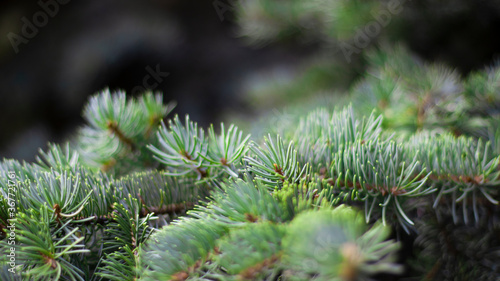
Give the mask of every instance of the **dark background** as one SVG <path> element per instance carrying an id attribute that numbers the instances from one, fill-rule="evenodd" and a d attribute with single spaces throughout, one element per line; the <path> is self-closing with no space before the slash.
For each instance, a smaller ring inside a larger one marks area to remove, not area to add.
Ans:
<path id="1" fill-rule="evenodd" d="M 82 122 L 81 111 L 89 96 L 106 87 L 125 90 L 129 93 L 138 86 L 143 85 L 143 79 L 148 74 L 147 67 L 170 73 L 151 90 L 164 92 L 164 101 L 177 100 L 176 114 L 188 114 L 203 126 L 221 121 L 227 112 L 252 112 L 242 98 L 242 83 L 254 74 L 276 66 L 293 66 L 314 52 L 317 47 L 282 43 L 257 49 L 246 45 L 237 36 L 236 25 L 229 10 L 222 21 L 211 0 L 153 1 L 103 0 L 73 1 L 59 5 L 59 11 L 25 43 L 19 44 L 17 54 L 8 36 L 14 34 L 22 35 L 23 17 L 32 22 L 35 14 L 43 10 L 37 1 L 3 1 L 0 5 L 0 157 L 32 160 L 39 147 L 45 148 L 47 143 L 68 140 Z M 500 52 L 500 3 L 496 1 L 411 1 L 394 35 L 407 43 L 412 51 L 431 61 L 442 61 L 457 68 L 464 75 L 494 62 Z"/>

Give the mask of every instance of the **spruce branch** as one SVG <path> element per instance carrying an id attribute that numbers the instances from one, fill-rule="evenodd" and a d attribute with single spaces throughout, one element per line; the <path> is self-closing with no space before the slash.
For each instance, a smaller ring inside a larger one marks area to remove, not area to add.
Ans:
<path id="1" fill-rule="evenodd" d="M 138 103 L 140 108 L 144 111 L 144 117 L 147 121 L 147 124 L 144 129 L 144 137 L 147 139 L 155 132 L 158 126 L 161 122 L 165 116 L 166 116 L 175 108 L 176 104 L 175 102 L 171 102 L 166 105 L 163 104 L 163 100 L 162 95 L 158 94 L 153 95 L 152 93 L 148 92 L 139 97 Z"/>
<path id="2" fill-rule="evenodd" d="M 36 174 L 41 171 L 40 167 L 26 162 L 20 162 L 16 160 L 12 159 L 4 159 L 0 164 L 0 187 L 5 188 L 10 184 L 15 184 L 22 183 L 36 179 Z"/>
<path id="3" fill-rule="evenodd" d="M 83 189 L 81 182 L 80 174 L 72 175 L 67 172 L 57 175 L 53 172 L 44 172 L 38 175 L 38 180 L 31 182 L 27 187 L 18 189 L 18 198 L 22 198 L 19 203 L 19 211 L 38 210 L 45 205 L 50 207 L 54 218 L 60 223 L 69 218 L 75 218 L 82 211 L 89 200 L 91 193 L 82 194 Z"/>
<path id="4" fill-rule="evenodd" d="M 285 181 L 290 182 L 298 182 L 306 169 L 306 166 L 301 167 L 298 161 L 297 151 L 295 149 L 293 142 L 289 143 L 287 148 L 285 148 L 282 138 L 277 135 L 275 143 L 269 134 L 264 143 L 265 148 L 260 148 L 254 141 L 250 146 L 250 150 L 253 154 L 253 157 L 247 156 L 244 158 L 248 165 L 248 171 L 255 174 L 257 178 L 267 185 L 272 189 L 279 189 Z"/>
<path id="5" fill-rule="evenodd" d="M 421 162 L 424 168 L 433 172 L 429 178 L 438 190 L 438 193 L 434 202 L 434 208 L 438 207 L 443 196 L 451 195 L 451 208 L 453 215 L 454 222 L 458 223 L 458 217 L 456 213 L 456 207 L 457 203 L 462 204 L 463 216 L 463 220 L 466 224 L 469 220 L 468 200 L 472 196 L 472 211 L 475 221 L 479 221 L 478 203 L 480 198 L 484 198 L 491 204 L 498 204 L 497 195 L 497 187 L 500 181 L 497 169 L 500 160 L 500 156 L 489 153 L 490 143 L 484 143 L 481 139 L 477 140 L 462 136 L 457 138 L 449 134 L 433 136 L 426 134 L 416 135 L 410 142 L 411 149 L 420 151 L 419 156 Z"/>
<path id="6" fill-rule="evenodd" d="M 51 168 L 58 169 L 75 171 L 80 164 L 79 159 L 79 153 L 76 151 L 71 149 L 69 143 L 66 143 L 63 148 L 56 144 L 48 144 L 49 148 L 47 153 L 40 149 L 39 152 L 40 156 L 36 157 L 38 166 L 49 172 Z"/>
<path id="7" fill-rule="evenodd" d="M 269 274 L 268 269 L 277 266 L 274 264 L 279 263 L 283 250 L 281 241 L 286 233 L 286 229 L 284 225 L 278 225 L 267 222 L 248 224 L 231 232 L 226 236 L 217 241 L 217 254 L 214 262 L 221 266 L 227 274 L 239 277 L 244 280 L 266 279 L 266 275 Z"/>
<path id="8" fill-rule="evenodd" d="M 129 245 L 126 245 L 120 249 L 122 251 L 116 251 L 112 253 L 107 255 L 105 259 L 102 260 L 102 264 L 94 275 L 106 280 L 119 281 L 125 280 L 126 281 L 134 281 L 139 279 L 139 275 L 136 269 L 137 267 L 138 259 L 136 250 L 130 249 Z"/>
<path id="9" fill-rule="evenodd" d="M 297 141 L 299 154 L 303 160 L 311 164 L 311 166 L 316 167 L 323 165 L 324 168 L 329 168 L 332 160 L 332 155 L 338 151 L 343 146 L 347 146 L 358 141 L 364 142 L 376 140 L 381 135 L 382 116 L 376 116 L 373 112 L 368 118 L 364 118 L 360 121 L 355 115 L 351 105 L 341 110 L 335 111 L 331 114 L 325 109 L 318 109 L 308 114 L 306 118 L 301 119 L 294 138 Z"/>
<path id="10" fill-rule="evenodd" d="M 220 237 L 226 233 L 226 228 L 213 223 L 208 217 L 203 220 L 189 218 L 185 218 L 175 222 L 152 235 L 142 249 L 139 255 L 139 259 L 141 266 L 141 279 L 146 281 L 151 280 L 184 280 L 188 278 L 190 274 L 198 270 L 203 263 L 207 260 L 210 252 L 214 250 L 216 241 Z"/>
<path id="11" fill-rule="evenodd" d="M 79 131 L 76 146 L 51 144 L 39 154 L 34 164 L 10 160 L 0 161 L 0 262 L 4 263 L 11 247 L 8 243 L 8 224 L 16 223 L 16 267 L 0 267 L 1 280 L 256 280 L 364 280 L 402 273 L 402 267 L 396 260 L 409 264 L 407 277 L 415 272 L 430 279 L 457 279 L 496 280 L 499 268 L 498 233 L 500 170 L 500 140 L 497 97 L 498 68 L 476 73 L 463 83 L 454 71 L 444 66 L 423 64 L 402 48 L 386 49 L 368 55 L 369 75 L 351 90 L 354 105 L 334 110 L 323 108 L 287 119 L 279 134 L 253 141 L 234 125 L 221 124 L 219 134 L 212 125 L 206 132 L 186 116 L 184 124 L 177 116 L 166 124 L 161 122 L 172 106 L 163 104 L 161 95 L 146 93 L 143 97 L 127 99 L 123 92 L 111 93 L 105 90 L 91 98 L 83 114 L 88 124 Z M 401 226 L 406 232 L 396 232 L 403 244 L 416 238 L 411 253 L 398 258 L 400 244 L 388 239 L 391 233 L 389 226 L 396 230 Z M 313 9 L 316 4 L 296 2 L 293 6 Z M 247 4 L 276 12 L 273 7 L 261 7 L 262 3 Z M 298 120 L 298 126 L 291 126 L 291 120 Z"/>
<path id="12" fill-rule="evenodd" d="M 260 180 L 253 180 L 248 176 L 243 180 L 239 179 L 226 182 L 221 184 L 221 188 L 211 196 L 211 201 L 194 209 L 189 214 L 196 217 L 202 218 L 209 214 L 211 218 L 217 222 L 228 226 L 241 225 L 248 223 L 253 223 L 262 221 L 283 222 L 289 219 L 289 215 L 273 197 L 269 192 L 268 188 Z"/>
<path id="13" fill-rule="evenodd" d="M 161 218 L 155 222 L 156 228 L 164 224 L 183 214 L 188 210 L 193 208 L 198 202 L 208 196 L 209 188 L 203 184 L 196 184 L 194 179 L 188 178 L 182 179 L 176 176 L 165 175 L 164 173 L 156 171 L 148 172 L 135 173 L 115 181 L 113 184 L 116 188 L 116 198 L 126 198 L 130 196 L 140 202 L 141 209 L 139 213 L 142 218 L 148 214 L 153 213 Z"/>
<path id="14" fill-rule="evenodd" d="M 148 238 L 152 234 L 154 229 L 148 226 L 150 220 L 157 219 L 150 214 L 142 218 L 140 216 L 140 203 L 135 199 L 130 196 L 121 202 L 122 204 L 115 203 L 111 222 L 105 231 L 105 237 L 110 237 L 104 243 L 105 248 L 102 250 L 108 253 L 100 261 L 101 266 L 97 270 L 96 275 L 105 278 L 112 280 L 124 280 L 122 278 L 126 278 L 126 280 L 135 280 L 138 274 L 136 270 L 138 262 L 137 257 L 140 247 Z"/>
<path id="15" fill-rule="evenodd" d="M 22 276 L 27 280 L 58 280 L 61 278 L 68 280 L 84 280 L 82 277 L 83 272 L 69 261 L 69 255 L 79 254 L 88 252 L 81 243 L 84 238 L 77 236 L 78 228 L 73 228 L 69 227 L 71 220 L 58 227 L 54 227 L 54 220 L 51 214 L 48 206 L 44 205 L 37 209 L 31 209 L 26 213 L 19 213 L 16 219 L 17 235 L 17 241 L 15 247 L 18 255 L 16 261 L 22 265 Z M 5 244 L 2 244 L 3 247 L 10 247 Z"/>
<path id="16" fill-rule="evenodd" d="M 130 250 L 134 250 L 150 236 L 153 230 L 152 228 L 148 226 L 150 220 L 154 220 L 153 214 L 149 214 L 142 218 L 140 216 L 141 209 L 140 208 L 140 203 L 135 199 L 130 196 L 122 200 L 121 199 L 121 204 L 115 203 L 113 206 L 112 220 L 105 232 L 113 239 L 105 242 L 105 251 L 116 251 L 127 245 L 130 247 Z"/>
<path id="17" fill-rule="evenodd" d="M 336 185 L 346 188 L 348 193 L 353 193 L 348 197 L 353 197 L 364 202 L 366 221 L 369 222 L 375 206 L 381 207 L 383 224 L 385 225 L 388 211 L 394 212 L 400 224 L 407 232 L 414 223 L 407 215 L 402 206 L 406 198 L 423 196 L 436 190 L 432 187 L 424 186 L 430 174 L 425 174 L 425 170 L 418 171 L 419 163 L 416 157 L 410 158 L 406 156 L 403 147 L 392 141 L 381 142 L 377 141 L 365 143 L 358 142 L 349 147 L 342 148 L 335 156 L 331 172 L 331 177 L 336 180 Z"/>
<path id="18" fill-rule="evenodd" d="M 90 193 L 90 197 L 85 207 L 77 217 L 77 219 L 84 221 L 91 219 L 91 221 L 99 221 L 103 218 L 107 218 L 112 210 L 112 206 L 116 200 L 116 188 L 114 184 L 114 178 L 100 171 L 96 172 L 80 167 L 76 172 L 76 173 L 73 177 L 79 176 L 81 184 L 80 191 L 77 195 L 76 200 L 79 201 L 83 200 L 83 196 Z"/>
<path id="19" fill-rule="evenodd" d="M 89 166 L 99 168 L 104 171 L 110 171 L 119 174 L 154 165 L 150 156 L 145 148 L 148 143 L 154 142 L 154 133 L 159 123 L 173 108 L 174 104 L 163 105 L 162 96 L 147 93 L 137 100 L 132 98 L 127 101 L 125 93 L 120 91 L 112 93 L 107 89 L 90 98 L 88 105 L 84 109 L 84 117 L 88 124 L 79 131 L 78 148 L 85 163 Z"/>
<path id="20" fill-rule="evenodd" d="M 377 224 L 367 231 L 367 227 L 361 214 L 350 208 L 342 206 L 331 210 L 311 211 L 302 213 L 293 220 L 289 226 L 287 235 L 283 240 L 284 258 L 291 271 L 289 274 L 298 275 L 304 278 L 308 276 L 312 277 L 316 280 L 368 280 L 371 275 L 383 272 L 394 274 L 402 273 L 402 267 L 396 264 L 397 254 L 400 247 L 399 243 L 387 239 L 391 229 Z"/>
<path id="21" fill-rule="evenodd" d="M 180 121 L 178 116 L 174 116 L 174 120 L 169 120 L 168 128 L 163 122 L 158 133 L 158 139 L 160 148 L 149 144 L 148 148 L 154 153 L 154 158 L 167 166 L 169 175 L 177 175 L 179 176 L 194 172 L 199 180 L 207 176 L 207 168 L 205 164 L 205 160 L 201 155 L 207 154 L 207 142 L 205 138 L 203 129 L 199 129 L 197 124 L 189 120 L 189 116 L 186 115 L 184 126 Z"/>
<path id="22" fill-rule="evenodd" d="M 236 178 L 238 177 L 237 170 L 237 164 L 239 167 L 243 154 L 244 156 L 248 148 L 247 145 L 250 135 L 243 138 L 243 133 L 235 125 L 231 125 L 226 132 L 224 124 L 221 122 L 221 133 L 218 137 L 215 133 L 213 126 L 209 127 L 208 133 L 209 145 L 207 155 L 199 155 L 211 164 L 209 166 L 220 168 L 232 177 Z"/>

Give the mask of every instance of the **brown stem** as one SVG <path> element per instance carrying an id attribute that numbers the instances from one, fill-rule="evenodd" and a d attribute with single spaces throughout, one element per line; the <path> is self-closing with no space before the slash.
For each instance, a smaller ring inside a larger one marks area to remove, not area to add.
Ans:
<path id="1" fill-rule="evenodd" d="M 431 101 L 430 101 L 432 97 L 430 93 L 427 93 L 424 97 L 421 102 L 418 106 L 417 119 L 417 126 L 420 130 L 423 126 L 426 111 L 425 109 Z"/>
<path id="2" fill-rule="evenodd" d="M 279 260 L 280 256 L 279 253 L 278 255 L 274 255 L 267 259 L 257 264 L 246 269 L 239 274 L 240 277 L 245 280 L 255 280 L 256 275 L 264 269 L 268 268 L 270 266 Z"/>
<path id="3" fill-rule="evenodd" d="M 168 205 L 164 205 L 160 207 L 154 207 L 142 208 L 140 214 L 143 217 L 150 213 L 161 214 L 172 214 L 180 212 L 191 208 L 195 206 L 195 203 L 191 202 L 186 202 L 184 203 L 173 203 Z"/>
<path id="4" fill-rule="evenodd" d="M 196 171 L 200 176 L 201 178 L 205 178 L 207 176 L 207 172 L 203 170 L 198 167 L 197 166 Z M 182 150 L 181 149 L 180 154 L 183 156 L 188 160 L 192 160 L 192 156 L 187 153 L 186 151 Z"/>
<path id="5" fill-rule="evenodd" d="M 425 276 L 425 280 L 429 280 L 429 281 L 434 279 L 434 278 L 438 272 L 441 266 L 441 261 L 439 258 L 431 269 Z"/>
<path id="6" fill-rule="evenodd" d="M 132 151 L 133 151 L 136 149 L 134 144 L 132 140 L 126 137 L 121 130 L 120 130 L 116 121 L 108 121 L 107 123 L 107 127 L 110 132 L 117 136 L 119 140 L 129 146 Z"/>
<path id="7" fill-rule="evenodd" d="M 60 225 L 62 224 L 61 220 L 62 216 L 61 215 L 61 211 L 62 211 L 60 206 L 56 202 L 53 207 L 54 213 L 56 216 L 56 220 L 59 224 Z"/>
<path id="8" fill-rule="evenodd" d="M 56 269 L 57 267 L 57 261 L 54 259 L 42 253 L 40 253 L 42 256 L 46 264 L 49 264 L 52 269 Z"/>
<path id="9" fill-rule="evenodd" d="M 194 207 L 196 203 L 194 202 L 186 202 L 184 203 L 173 203 L 168 205 L 164 205 L 160 207 L 143 207 L 139 213 L 141 218 L 146 216 L 151 213 L 160 214 L 158 215 L 165 214 L 174 214 Z M 115 220 L 114 219 L 111 214 L 99 216 L 90 221 L 85 222 L 85 224 L 89 224 L 93 222 L 99 224 L 103 225 Z M 75 220 L 83 220 L 88 218 L 83 217 L 79 217 Z"/>
<path id="10" fill-rule="evenodd" d="M 153 131 L 158 125 L 159 122 L 161 118 L 157 115 L 154 115 L 149 118 L 149 125 L 146 131 L 145 136 L 147 137 L 151 136 L 150 135 Z"/>
<path id="11" fill-rule="evenodd" d="M 258 221 L 259 218 L 253 214 L 249 213 L 245 213 L 245 219 L 250 222 L 254 223 Z"/>

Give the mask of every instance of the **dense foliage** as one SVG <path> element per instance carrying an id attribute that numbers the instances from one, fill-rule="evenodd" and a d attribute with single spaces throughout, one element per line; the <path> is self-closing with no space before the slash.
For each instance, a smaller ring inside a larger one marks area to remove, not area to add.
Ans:
<path id="1" fill-rule="evenodd" d="M 498 280 L 500 276 L 500 85 L 500 67 L 494 67 L 463 77 L 445 66 L 425 63 L 413 56 L 403 46 L 383 47 L 358 52 L 368 71 L 345 93 L 336 93 L 301 104 L 285 117 L 255 122 L 253 138 L 234 125 L 211 126 L 206 131 L 188 117 L 168 116 L 174 104 L 165 105 L 160 94 L 146 93 L 138 98 L 127 98 L 124 92 L 104 90 L 91 98 L 83 113 L 86 122 L 72 142 L 64 145 L 50 144 L 48 150 L 42 151 L 34 164 L 5 158 L 0 164 L 0 241 L 1 280 L 375 280 Z M 383 8 L 372 3 L 368 8 L 360 1 L 338 1 L 335 16 L 319 4 L 332 1 L 292 1 L 294 5 L 280 7 L 278 1 L 254 1 L 239 9 L 242 31 L 258 43 L 298 34 L 319 37 L 327 45 L 343 42 L 356 34 L 352 27 L 369 21 L 371 11 Z M 314 74 L 274 89 L 264 87 L 259 90 L 297 89 L 297 96 L 310 89 L 297 84 L 325 74 L 313 66 Z M 268 13 L 275 25 L 264 28 L 244 18 Z M 276 17 L 273 13 L 282 11 L 284 17 Z M 353 13 L 361 15 L 352 23 Z M 313 26 L 304 26 L 304 22 L 313 22 Z M 320 83 L 326 90 L 330 83 Z"/>
<path id="2" fill-rule="evenodd" d="M 353 87 L 343 100 L 331 101 L 335 108 L 320 108 L 295 116 L 280 126 L 269 126 L 266 138 L 251 139 L 234 125 L 204 130 L 186 116 L 184 122 L 177 116 L 162 122 L 173 106 L 164 104 L 160 95 L 146 94 L 142 97 L 127 99 L 124 93 L 104 91 L 91 98 L 83 113 L 89 125 L 80 129 L 75 142 L 61 146 L 52 143 L 47 151 L 41 151 L 36 164 L 5 159 L 1 164 L 1 183 L 2 280 L 230 280 L 234 279 L 261 280 L 355 280 L 413 278 L 418 279 L 495 280 L 500 276 L 499 227 L 500 145 L 498 68 L 470 75 L 463 81 L 444 68 L 416 63 L 401 49 L 372 51 L 370 58 L 372 73 Z"/>

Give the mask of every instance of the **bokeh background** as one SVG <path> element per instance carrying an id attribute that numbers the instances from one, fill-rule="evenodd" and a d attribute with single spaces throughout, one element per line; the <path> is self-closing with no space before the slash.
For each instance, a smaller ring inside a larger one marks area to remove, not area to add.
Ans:
<path id="1" fill-rule="evenodd" d="M 58 5 L 58 11 L 26 41 L 13 46 L 13 34 L 22 35 L 26 19 L 31 22 L 46 5 L 55 1 L 4 1 L 0 5 L 0 157 L 33 160 L 39 147 L 44 148 L 48 142 L 61 142 L 69 139 L 83 122 L 81 111 L 89 96 L 108 86 L 112 90 L 122 89 L 131 95 L 138 94 L 138 89 L 145 88 L 144 79 L 153 69 L 162 72 L 158 79 L 149 79 L 151 90 L 163 92 L 165 101 L 177 100 L 176 113 L 182 115 L 189 113 L 192 119 L 204 126 L 222 121 L 245 120 L 250 122 L 267 110 L 278 109 L 286 105 L 294 93 L 304 100 L 304 91 L 286 90 L 274 97 L 263 89 L 263 96 L 255 96 L 263 80 L 270 78 L 289 82 L 312 61 L 321 59 L 326 55 L 339 56 L 339 50 L 327 49 L 316 41 L 300 41 L 293 38 L 265 44 L 252 44 L 242 36 L 240 25 L 235 15 L 235 1 L 191 0 L 96 1 L 67 1 Z M 500 2 L 495 0 L 467 1 L 424 1 L 410 1 L 390 30 L 388 40 L 401 41 L 414 53 L 426 60 L 442 62 L 454 67 L 463 75 L 497 62 L 500 52 Z M 318 83 L 329 89 L 334 83 L 340 89 L 346 89 L 363 71 L 363 61 L 341 62 L 323 72 L 319 69 L 321 79 L 306 79 L 303 86 L 306 90 Z"/>

